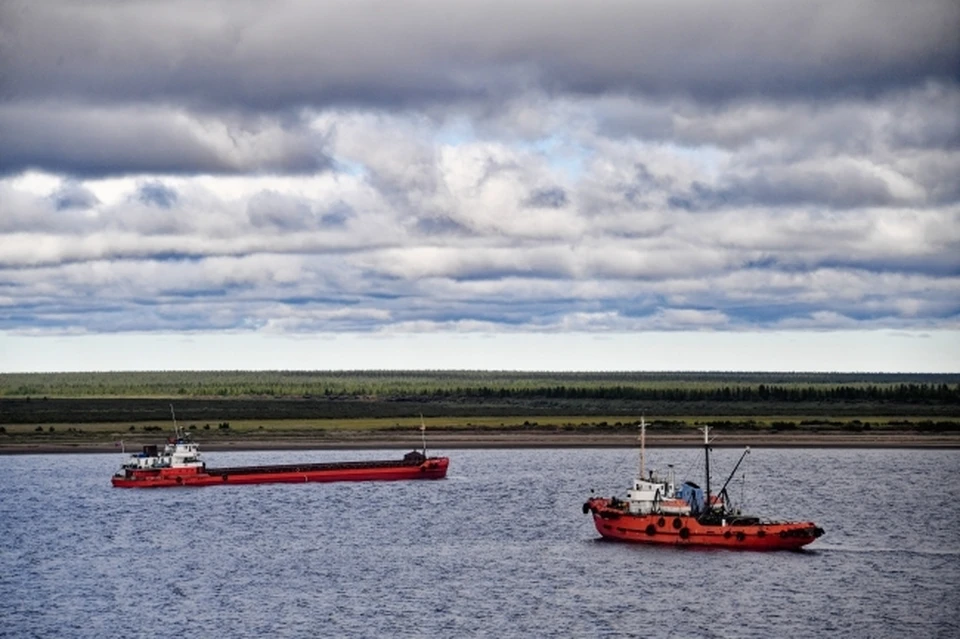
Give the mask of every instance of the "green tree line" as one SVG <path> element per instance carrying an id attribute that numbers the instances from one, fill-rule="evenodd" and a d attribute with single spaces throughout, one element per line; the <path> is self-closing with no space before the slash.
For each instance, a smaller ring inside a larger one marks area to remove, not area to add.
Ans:
<path id="1" fill-rule="evenodd" d="M 518 389 L 483 387 L 436 390 L 433 396 L 452 397 L 461 396 L 470 397 L 527 398 L 538 397 L 562 399 L 606 399 L 696 402 L 701 401 L 743 401 L 810 402 L 857 401 L 912 403 L 960 403 L 960 385 L 942 384 L 904 384 L 852 386 L 786 386 L 761 384 L 754 386 L 726 386 L 711 388 L 649 388 L 619 385 L 595 387 L 565 386 Z"/>
<path id="2" fill-rule="evenodd" d="M 270 397 L 435 398 L 564 399 L 738 402 L 828 402 L 849 401 L 960 404 L 960 375 L 821 373 L 555 373 L 478 371 L 166 371 L 158 372 L 0 374 L 0 397 L 106 397 Z"/>

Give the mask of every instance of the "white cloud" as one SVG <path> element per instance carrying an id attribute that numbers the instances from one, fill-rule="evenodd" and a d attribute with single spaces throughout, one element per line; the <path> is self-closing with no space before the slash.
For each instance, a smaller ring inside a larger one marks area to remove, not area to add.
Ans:
<path id="1" fill-rule="evenodd" d="M 954 330 L 960 320 L 960 87 L 956 75 L 956 3 L 931 1 L 905 11 L 884 2 L 832 5 L 821 3 L 604 2 L 590 5 L 459 2 L 440 13 L 432 2 L 385 7 L 362 0 L 344 6 L 288 1 L 267 10 L 256 3 L 211 2 L 187 12 L 178 2 L 8 3 L 0 7 L 0 36 L 10 43 L 0 115 L 0 305 L 0 329 L 20 334 L 238 331 L 253 334 L 354 333 L 413 336 L 437 332 L 471 336 L 687 331 L 718 336 L 754 331 Z"/>

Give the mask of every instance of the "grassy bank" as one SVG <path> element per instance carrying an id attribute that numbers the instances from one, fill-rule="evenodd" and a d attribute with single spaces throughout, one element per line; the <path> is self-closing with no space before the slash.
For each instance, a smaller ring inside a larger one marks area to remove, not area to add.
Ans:
<path id="1" fill-rule="evenodd" d="M 700 426 L 711 425 L 718 445 L 821 445 L 954 446 L 960 444 L 960 420 L 905 419 L 901 417 L 868 416 L 852 419 L 826 417 L 742 416 L 736 417 L 680 416 L 665 420 L 651 419 L 647 436 L 650 445 L 698 445 L 701 440 Z M 401 447 L 418 446 L 420 417 L 403 419 L 387 418 L 288 420 L 240 420 L 216 423 L 182 420 L 178 422 L 209 450 L 225 449 L 294 447 L 298 448 Z M 423 418 L 431 445 L 466 447 L 484 445 L 501 447 L 522 446 L 630 446 L 636 443 L 638 421 L 614 416 L 538 416 L 458 417 Z M 156 443 L 173 433 L 170 419 L 135 423 L 95 422 L 81 424 L 11 424 L 0 427 L 0 452 L 83 449 L 110 450 L 121 443 L 132 448 L 149 443 Z"/>

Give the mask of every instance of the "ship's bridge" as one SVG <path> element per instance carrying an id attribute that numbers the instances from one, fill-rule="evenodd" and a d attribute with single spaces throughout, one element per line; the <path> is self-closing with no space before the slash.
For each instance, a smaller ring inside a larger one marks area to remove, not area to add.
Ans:
<path id="1" fill-rule="evenodd" d="M 666 483 L 647 480 L 638 478 L 634 482 L 632 489 L 627 492 L 627 499 L 631 512 L 642 514 L 650 513 L 654 508 L 655 503 L 663 499 L 667 496 L 668 485 Z"/>

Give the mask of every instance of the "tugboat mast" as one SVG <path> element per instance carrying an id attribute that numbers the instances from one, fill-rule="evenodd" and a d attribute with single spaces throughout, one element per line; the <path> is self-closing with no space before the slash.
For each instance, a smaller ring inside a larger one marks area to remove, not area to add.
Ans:
<path id="1" fill-rule="evenodd" d="M 427 456 L 427 452 L 425 436 L 425 431 L 426 429 L 422 413 L 421 414 L 421 424 L 420 428 L 422 439 L 422 453 L 424 458 L 428 457 Z"/>
<path id="2" fill-rule="evenodd" d="M 180 437 L 180 433 L 179 428 L 176 421 L 175 413 L 173 404 L 170 404 L 171 411 L 175 432 L 175 436 L 179 441 Z"/>
<path id="3" fill-rule="evenodd" d="M 705 506 L 707 513 L 712 512 L 712 506 L 710 498 L 710 482 L 709 449 L 709 426 L 705 425 L 702 430 L 704 434 L 705 467 L 706 479 L 706 485 Z"/>
<path id="4" fill-rule="evenodd" d="M 750 452 L 750 447 L 747 446 L 722 487 L 717 496 L 723 497 L 724 494 L 729 483 L 732 479 L 744 459 Z M 724 512 L 726 512 L 726 501 L 725 497 L 723 502 Z"/>
<path id="5" fill-rule="evenodd" d="M 645 429 L 646 425 L 643 415 L 640 422 L 640 445 L 639 478 L 642 480 L 645 476 Z"/>

